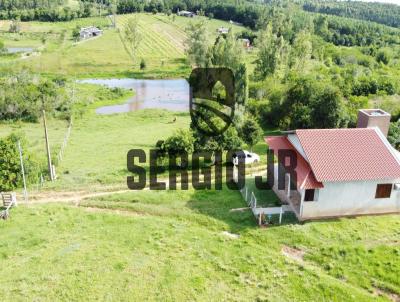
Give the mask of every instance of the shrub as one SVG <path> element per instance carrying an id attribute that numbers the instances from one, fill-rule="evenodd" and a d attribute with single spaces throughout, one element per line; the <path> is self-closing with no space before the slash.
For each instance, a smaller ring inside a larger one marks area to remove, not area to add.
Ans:
<path id="1" fill-rule="evenodd" d="M 0 120 L 22 120 L 32 122 L 36 122 L 41 115 L 42 109 L 45 109 L 48 113 L 61 118 L 69 118 L 71 109 L 71 102 L 68 100 L 64 86 L 65 82 L 60 78 L 56 78 L 54 81 L 46 80 L 36 83 L 33 78 L 22 74 L 16 76 L 0 79 L 0 89 L 1 93 L 0 104 Z"/>
<path id="2" fill-rule="evenodd" d="M 25 140 L 23 137 L 15 134 L 12 134 L 7 137 L 0 139 L 0 191 L 10 191 L 23 186 L 23 181 L 21 167 L 20 162 L 19 151 L 17 143 L 20 141 L 22 146 L 24 157 L 24 165 L 25 171 L 27 175 L 27 179 L 31 181 L 35 181 L 39 172 L 39 167 L 31 158 L 27 150 Z"/>
<path id="3" fill-rule="evenodd" d="M 140 69 L 143 70 L 146 68 L 146 63 L 144 59 L 141 59 L 140 65 Z"/>
<path id="4" fill-rule="evenodd" d="M 263 132 L 261 128 L 257 122 L 252 118 L 247 117 L 244 121 L 242 126 L 240 130 L 243 141 L 252 149 L 253 146 L 261 139 Z"/>
<path id="5" fill-rule="evenodd" d="M 259 122 L 260 124 L 265 126 L 270 125 L 272 124 L 271 115 L 271 108 L 270 101 L 267 99 L 260 100 L 250 99 L 247 103 L 247 108 L 246 106 L 247 111 L 250 115 L 255 117 Z"/>
<path id="6" fill-rule="evenodd" d="M 184 152 L 189 153 L 193 152 L 194 148 L 194 139 L 193 134 L 191 131 L 187 130 L 179 129 L 171 136 L 166 139 L 164 143 L 163 149 L 170 154 L 174 155 L 178 155 L 184 153 Z"/>
<path id="7" fill-rule="evenodd" d="M 80 37 L 80 26 L 78 25 L 73 29 L 72 34 L 72 36 L 75 41 L 78 41 Z"/>
<path id="8" fill-rule="evenodd" d="M 390 59 L 390 53 L 386 50 L 381 50 L 377 53 L 376 58 L 377 62 L 382 63 L 386 65 L 389 63 Z"/>
<path id="9" fill-rule="evenodd" d="M 400 119 L 396 122 L 392 122 L 390 125 L 388 136 L 388 140 L 396 149 L 400 150 Z"/>

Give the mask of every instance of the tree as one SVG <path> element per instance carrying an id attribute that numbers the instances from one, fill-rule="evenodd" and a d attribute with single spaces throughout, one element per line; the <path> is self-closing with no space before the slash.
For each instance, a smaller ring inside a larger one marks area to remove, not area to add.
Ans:
<path id="1" fill-rule="evenodd" d="M 325 39 L 329 40 L 331 37 L 330 30 L 329 32 L 327 17 L 325 16 L 318 16 L 314 21 L 315 29 L 315 33 Z"/>
<path id="2" fill-rule="evenodd" d="M 396 149 L 400 151 L 400 118 L 397 122 L 393 122 L 390 124 L 388 136 L 388 140 Z"/>
<path id="3" fill-rule="evenodd" d="M 252 147 L 262 138 L 263 132 L 260 126 L 253 118 L 248 117 L 244 120 L 240 133 L 241 131 L 241 136 L 244 142 L 250 147 L 250 148 L 252 152 Z"/>
<path id="4" fill-rule="evenodd" d="M 72 36 L 75 41 L 78 41 L 80 37 L 80 26 L 78 25 L 73 29 L 72 34 Z"/>
<path id="5" fill-rule="evenodd" d="M 233 71 L 237 70 L 244 60 L 243 53 L 243 48 L 241 44 L 235 37 L 231 29 L 230 29 L 226 37 L 222 36 L 222 35 L 218 37 L 212 49 L 212 63 L 217 66 L 227 67 L 233 70 Z"/>
<path id="6" fill-rule="evenodd" d="M 236 104 L 241 105 L 246 105 L 248 98 L 249 91 L 248 90 L 249 82 L 246 64 L 242 62 L 234 72 L 235 76 L 235 98 Z"/>
<path id="7" fill-rule="evenodd" d="M 134 63 L 136 59 L 137 50 L 138 50 L 140 43 L 142 39 L 142 36 L 140 32 L 138 19 L 139 18 L 135 17 L 133 18 L 129 18 L 125 27 L 124 34 L 124 38 L 125 44 L 133 62 Z"/>
<path id="8" fill-rule="evenodd" d="M 6 52 L 6 49 L 3 41 L 0 40 L 0 54 Z"/>
<path id="9" fill-rule="evenodd" d="M 164 143 L 163 149 L 167 152 L 172 155 L 177 155 L 181 154 L 185 152 L 188 153 L 192 153 L 194 149 L 194 140 L 193 133 L 189 130 L 178 129 L 174 134 L 166 139 Z"/>
<path id="10" fill-rule="evenodd" d="M 291 48 L 289 62 L 289 67 L 294 69 L 296 71 L 300 71 L 304 70 L 307 61 L 311 59 L 312 50 L 311 35 L 305 31 L 301 31 L 296 37 Z"/>
<path id="11" fill-rule="evenodd" d="M 19 33 L 20 31 L 20 21 L 19 19 L 15 19 L 13 20 L 12 20 L 10 25 L 9 32 L 12 33 Z"/>
<path id="12" fill-rule="evenodd" d="M 24 153 L 24 159 L 25 171 L 27 172 L 28 180 L 35 180 L 38 171 L 38 167 L 36 163 L 32 161 L 30 156 L 25 147 L 26 143 L 24 138 L 16 134 L 12 134 L 4 138 L 0 139 L 0 191 L 10 191 L 22 186 L 22 174 L 20 162 L 19 151 L 17 144 L 20 140 Z"/>
<path id="13" fill-rule="evenodd" d="M 267 28 L 261 31 L 256 41 L 256 44 L 259 50 L 258 55 L 256 62 L 256 66 L 255 71 L 258 76 L 263 79 L 269 75 L 274 74 L 279 65 L 280 54 L 280 50 L 277 36 L 272 32 L 272 25 L 268 24 Z"/>
<path id="14" fill-rule="evenodd" d="M 188 57 L 189 62 L 194 65 L 201 67 L 206 67 L 210 65 L 210 56 L 207 36 L 207 32 L 206 25 L 204 21 L 197 23 L 191 23 L 186 30 L 187 35 L 186 46 L 186 53 Z"/>
<path id="15" fill-rule="evenodd" d="M 376 58 L 377 62 L 382 63 L 386 65 L 389 63 L 390 59 L 390 53 L 386 50 L 381 50 L 377 53 Z"/>
<path id="16" fill-rule="evenodd" d="M 218 136 L 210 137 L 194 129 L 193 133 L 195 140 L 194 147 L 195 151 L 203 151 L 212 152 L 221 151 L 219 152 L 239 149 L 243 146 L 243 141 L 240 136 L 235 126 L 231 125 L 227 130 Z"/>
<path id="17" fill-rule="evenodd" d="M 146 68 L 146 63 L 144 59 L 142 57 L 140 64 L 140 69 L 143 70 Z"/>
<path id="18" fill-rule="evenodd" d="M 313 110 L 312 114 L 313 122 L 313 127 L 318 128 L 336 128 L 339 126 L 343 116 L 343 109 L 341 95 L 338 89 L 334 87 L 330 86 L 326 86 L 322 92 L 322 93 L 318 95 L 313 105 Z"/>
<path id="19" fill-rule="evenodd" d="M 245 63 L 243 63 L 244 59 L 243 48 L 241 44 L 232 33 L 231 29 L 225 37 L 221 35 L 217 38 L 215 43 L 211 50 L 212 54 L 212 61 L 213 65 L 218 66 L 230 68 L 233 71 L 235 79 L 235 92 L 236 104 L 244 105 L 246 103 L 248 96 L 248 81 L 247 68 Z"/>

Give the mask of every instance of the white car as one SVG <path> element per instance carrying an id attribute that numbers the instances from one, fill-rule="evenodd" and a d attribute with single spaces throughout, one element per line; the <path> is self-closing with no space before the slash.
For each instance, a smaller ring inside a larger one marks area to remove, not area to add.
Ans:
<path id="1" fill-rule="evenodd" d="M 239 162 L 244 162 L 245 165 L 250 164 L 256 163 L 260 162 L 260 157 L 258 154 L 249 152 L 249 151 L 244 150 L 242 151 L 236 152 L 232 157 L 232 162 L 234 165 L 238 165 Z"/>

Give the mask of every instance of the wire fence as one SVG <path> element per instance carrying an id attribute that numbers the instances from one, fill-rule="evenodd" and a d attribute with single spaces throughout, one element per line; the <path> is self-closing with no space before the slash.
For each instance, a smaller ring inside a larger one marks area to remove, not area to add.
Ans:
<path id="1" fill-rule="evenodd" d="M 72 119 L 71 119 L 69 123 L 69 125 L 63 141 L 63 143 L 57 156 L 57 164 L 61 163 L 61 162 L 63 159 L 64 152 L 66 147 L 67 147 L 71 132 L 73 124 Z"/>

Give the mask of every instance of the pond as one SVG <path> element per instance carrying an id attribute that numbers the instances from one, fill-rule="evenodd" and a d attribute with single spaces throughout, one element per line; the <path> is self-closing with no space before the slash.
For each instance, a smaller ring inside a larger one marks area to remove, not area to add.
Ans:
<path id="1" fill-rule="evenodd" d="M 111 114 L 128 112 L 151 108 L 161 109 L 165 109 L 173 111 L 189 111 L 189 84 L 185 79 L 151 80 L 125 79 L 89 79 L 85 80 L 79 80 L 80 83 L 85 83 L 103 85 L 112 88 L 134 89 L 135 95 L 131 98 L 129 98 L 125 104 L 100 107 L 96 109 L 96 114 Z"/>
<path id="2" fill-rule="evenodd" d="M 29 53 L 34 51 L 34 49 L 30 47 L 7 47 L 7 52 L 12 54 L 15 53 Z"/>

